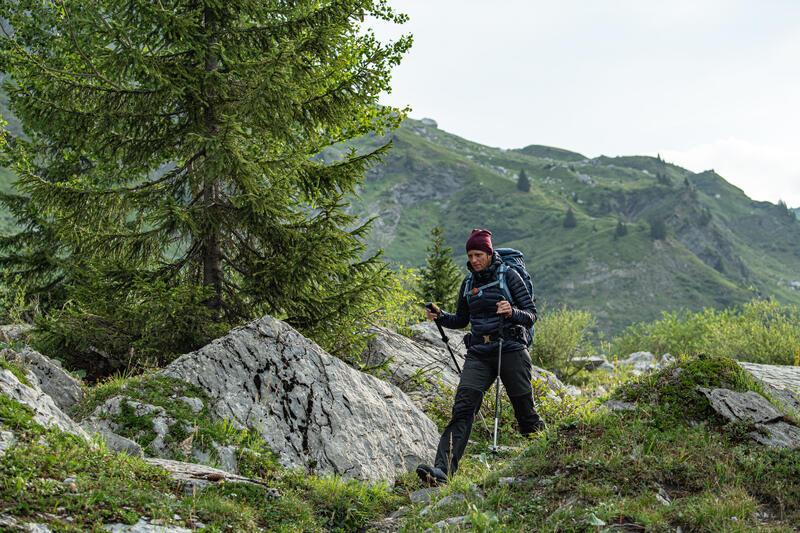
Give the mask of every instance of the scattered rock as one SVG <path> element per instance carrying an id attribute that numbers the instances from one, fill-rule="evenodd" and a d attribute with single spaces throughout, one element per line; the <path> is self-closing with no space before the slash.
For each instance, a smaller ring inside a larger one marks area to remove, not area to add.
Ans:
<path id="1" fill-rule="evenodd" d="M 737 392 L 726 389 L 710 389 L 700 388 L 707 398 L 712 408 L 719 414 L 729 421 L 738 421 L 743 420 L 758 424 L 763 424 L 783 419 L 783 414 L 761 395 L 753 391 Z"/>
<path id="2" fill-rule="evenodd" d="M 604 363 L 598 368 L 608 373 L 612 373 L 616 372 L 616 370 L 615 366 L 609 363 Z"/>
<path id="3" fill-rule="evenodd" d="M 84 392 L 78 380 L 63 370 L 60 363 L 45 356 L 29 348 L 25 348 L 19 351 L 4 350 L 0 353 L 10 361 L 17 361 L 31 373 L 35 375 L 38 381 L 40 389 L 51 397 L 58 408 L 65 412 L 72 408 L 84 398 Z"/>
<path id="4" fill-rule="evenodd" d="M 0 431 L 0 457 L 3 457 L 8 449 L 12 447 L 16 443 L 16 439 L 14 435 L 11 431 Z"/>
<path id="5" fill-rule="evenodd" d="M 402 506 L 388 516 L 389 519 L 394 520 L 401 517 L 406 515 L 410 512 L 411 508 L 406 506 Z"/>
<path id="6" fill-rule="evenodd" d="M 638 375 L 650 371 L 656 367 L 656 358 L 651 352 L 643 351 L 630 354 L 624 361 L 619 361 L 623 364 L 631 366 L 633 374 Z"/>
<path id="7" fill-rule="evenodd" d="M 425 516 L 432 511 L 436 509 L 453 503 L 465 501 L 467 497 L 462 493 L 456 493 L 449 495 L 442 498 L 433 504 L 429 505 L 420 512 L 418 516 Z"/>
<path id="8" fill-rule="evenodd" d="M 745 421 L 753 423 L 758 430 L 766 432 L 768 437 L 758 432 L 752 432 L 748 435 L 757 442 L 764 445 L 794 448 L 800 448 L 800 428 L 785 421 L 782 413 L 765 398 L 754 391 L 748 391 L 743 393 L 722 389 L 710 389 L 699 388 L 707 398 L 712 409 L 728 421 Z"/>
<path id="9" fill-rule="evenodd" d="M 440 521 L 433 524 L 433 528 L 440 529 L 448 528 L 449 526 L 456 525 L 466 524 L 471 522 L 471 519 L 467 516 L 462 516 L 458 517 L 454 517 L 445 519 Z M 426 530 L 425 529 L 426 533 L 430 531 L 434 531 L 434 529 L 430 528 Z"/>
<path id="10" fill-rule="evenodd" d="M 393 481 L 398 474 L 406 472 L 421 462 L 430 462 L 438 441 L 438 428 L 397 387 L 351 368 L 281 321 L 268 316 L 234 329 L 227 335 L 194 352 L 184 355 L 165 368 L 161 373 L 201 387 L 210 397 L 210 408 L 213 415 L 229 421 L 238 429 L 256 428 L 268 447 L 279 456 L 283 466 L 333 474 L 370 481 Z"/>
<path id="11" fill-rule="evenodd" d="M 431 500 L 433 495 L 439 492 L 440 488 L 438 487 L 428 487 L 413 492 L 408 496 L 412 504 L 417 505 L 423 503 L 429 503 Z"/>
<path id="12" fill-rule="evenodd" d="M 610 412 L 623 411 L 627 411 L 636 410 L 636 405 L 632 403 L 613 399 L 611 399 L 602 404 L 598 409 L 603 410 Z"/>
<path id="13" fill-rule="evenodd" d="M 230 473 L 223 470 L 203 465 L 165 459 L 155 458 L 146 458 L 145 461 L 153 465 L 158 466 L 169 472 L 172 480 L 186 485 L 190 493 L 196 489 L 202 489 L 214 483 L 223 482 L 230 482 L 256 484 L 263 486 L 267 486 L 264 482 L 254 479 Z M 280 493 L 276 490 L 269 497 L 278 497 Z"/>
<path id="14" fill-rule="evenodd" d="M 434 119 L 428 118 L 424 118 L 420 120 L 422 124 L 429 127 L 438 128 L 438 124 Z"/>
<path id="15" fill-rule="evenodd" d="M 28 335 L 33 328 L 33 326 L 29 324 L 11 324 L 9 325 L 0 325 L 0 341 L 4 341 L 9 343 L 22 341 L 26 341 Z"/>
<path id="16" fill-rule="evenodd" d="M 150 452 L 160 457 L 171 456 L 171 452 L 166 442 L 170 427 L 177 421 L 169 416 L 163 407 L 142 403 L 124 396 L 115 396 L 110 398 L 96 408 L 91 415 L 81 422 L 82 427 L 89 431 L 99 433 L 106 438 L 110 449 L 136 455 L 141 448 L 137 443 L 117 434 L 121 429 L 118 424 L 108 418 L 120 415 L 123 411 L 123 405 L 132 410 L 135 417 L 152 417 L 152 427 L 155 437 L 147 447 Z"/>
<path id="17" fill-rule="evenodd" d="M 197 414 L 203 409 L 204 405 L 200 398 L 192 397 L 182 397 L 179 399 L 189 405 L 190 409 L 196 414 Z"/>
<path id="18" fill-rule="evenodd" d="M 502 477 L 498 479 L 498 485 L 500 486 L 511 487 L 523 484 L 524 480 L 523 478 L 513 477 Z"/>
<path id="19" fill-rule="evenodd" d="M 604 364 L 608 364 L 608 362 L 604 357 L 600 356 L 588 356 L 586 357 L 577 357 L 573 358 L 570 362 L 576 367 L 587 370 L 592 371 L 601 368 Z"/>
<path id="20" fill-rule="evenodd" d="M 0 392 L 15 401 L 30 408 L 34 411 L 33 420 L 44 427 L 54 427 L 81 437 L 88 440 L 88 436 L 85 431 L 57 407 L 52 398 L 41 390 L 35 382 L 30 386 L 22 384 L 12 372 L 4 368 L 0 368 Z"/>
<path id="21" fill-rule="evenodd" d="M 114 524 L 106 525 L 102 528 L 113 533 L 192 533 L 192 530 L 176 525 L 166 525 L 149 521 L 142 517 L 137 523 L 132 525 L 122 524 Z"/>
<path id="22" fill-rule="evenodd" d="M 127 454 L 134 457 L 142 455 L 143 449 L 139 444 L 132 440 L 117 434 L 110 428 L 111 422 L 105 419 L 91 418 L 81 422 L 81 426 L 87 433 L 100 435 L 105 441 L 108 448 L 113 451 Z"/>
<path id="23" fill-rule="evenodd" d="M 769 436 L 765 436 L 758 432 L 753 432 L 748 435 L 762 445 L 783 447 L 796 449 L 800 448 L 800 428 L 783 421 L 773 423 L 767 424 L 757 424 L 757 427 L 768 432 Z"/>
<path id="24" fill-rule="evenodd" d="M 238 464 L 237 453 L 240 448 L 233 446 L 223 446 L 213 441 L 212 447 L 216 450 L 218 458 L 217 463 L 220 469 L 224 470 L 230 473 L 238 474 Z"/>

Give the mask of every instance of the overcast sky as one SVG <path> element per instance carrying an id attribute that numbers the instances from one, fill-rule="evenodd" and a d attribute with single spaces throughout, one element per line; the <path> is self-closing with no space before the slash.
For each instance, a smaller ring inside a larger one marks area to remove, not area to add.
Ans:
<path id="1" fill-rule="evenodd" d="M 409 23 L 394 29 L 375 28 L 383 40 L 405 32 L 414 34 L 414 46 L 394 73 L 391 94 L 382 96 L 381 103 L 412 108 L 412 118 L 433 117 L 442 129 L 483 144 L 505 148 L 542 144 L 573 150 L 591 157 L 602 155 L 656 155 L 696 172 L 712 168 L 756 200 L 785 201 L 792 207 L 800 207 L 800 1 L 674 0 L 665 3 L 648 0 L 567 0 L 544 2 L 532 0 L 389 0 L 392 6 L 412 17 Z"/>

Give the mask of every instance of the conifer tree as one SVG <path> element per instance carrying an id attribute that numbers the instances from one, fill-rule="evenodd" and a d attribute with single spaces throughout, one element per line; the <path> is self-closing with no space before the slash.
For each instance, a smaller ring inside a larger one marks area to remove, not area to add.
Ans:
<path id="1" fill-rule="evenodd" d="M 426 301 L 431 301 L 444 308 L 453 311 L 462 277 L 462 273 L 452 260 L 452 247 L 444 247 L 444 236 L 440 227 L 436 226 L 431 231 L 431 244 L 427 247 L 428 255 L 426 262 L 426 266 L 421 269 L 421 278 L 419 294 L 420 298 Z"/>
<path id="2" fill-rule="evenodd" d="M 666 238 L 667 232 L 666 224 L 664 218 L 660 217 L 656 217 L 650 220 L 650 235 L 652 239 L 657 240 L 662 240 Z"/>
<path id="3" fill-rule="evenodd" d="M 573 228 L 577 226 L 577 222 L 573 211 L 571 206 L 566 213 L 563 222 L 563 228 Z"/>
<path id="4" fill-rule="evenodd" d="M 281 317 L 307 333 L 324 335 L 341 314 L 364 312 L 368 301 L 382 288 L 386 269 L 377 256 L 364 256 L 363 238 L 369 228 L 344 212 L 345 196 L 353 192 L 365 169 L 377 162 L 386 147 L 367 153 L 351 153 L 335 164 L 322 164 L 312 157 L 334 143 L 399 124 L 404 113 L 377 105 L 377 94 L 389 88 L 389 73 L 410 45 L 410 36 L 384 45 L 359 23 L 367 16 L 398 23 L 405 21 L 382 0 L 359 0 L 282 2 L 278 0 L 132 0 L 126 3 L 110 0 L 6 1 L 3 14 L 12 29 L 0 39 L 0 70 L 11 75 L 5 84 L 12 111 L 22 120 L 27 138 L 5 136 L 4 159 L 17 172 L 20 196 L 3 198 L 30 229 L 21 239 L 3 242 L 6 262 L 21 271 L 34 269 L 45 284 L 67 284 L 77 332 L 91 315 L 108 337 L 121 327 L 132 327 L 131 315 L 142 302 L 169 317 L 191 301 L 200 318 L 186 327 L 196 343 L 208 337 L 207 324 L 235 324 L 267 312 Z M 131 311 L 103 316 L 112 300 Z M 166 301 L 154 306 L 153 290 Z"/>
<path id="5" fill-rule="evenodd" d="M 621 219 L 619 219 L 615 231 L 615 238 L 622 237 L 628 234 L 628 229 Z"/>
<path id="6" fill-rule="evenodd" d="M 524 169 L 521 169 L 517 183 L 517 187 L 519 191 L 526 192 L 530 192 L 530 183 L 529 179 L 526 174 Z"/>

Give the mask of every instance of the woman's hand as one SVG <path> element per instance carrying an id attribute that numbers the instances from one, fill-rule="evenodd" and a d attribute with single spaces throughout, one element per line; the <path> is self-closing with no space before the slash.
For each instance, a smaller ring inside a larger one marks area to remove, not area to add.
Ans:
<path id="1" fill-rule="evenodd" d="M 512 313 L 512 308 L 510 303 L 506 299 L 501 301 L 497 302 L 497 314 L 503 315 L 507 318 L 511 317 Z"/>
<path id="2" fill-rule="evenodd" d="M 427 320 L 435 320 L 440 317 L 441 311 L 435 304 L 431 304 L 433 311 L 427 307 L 425 309 L 425 315 Z"/>

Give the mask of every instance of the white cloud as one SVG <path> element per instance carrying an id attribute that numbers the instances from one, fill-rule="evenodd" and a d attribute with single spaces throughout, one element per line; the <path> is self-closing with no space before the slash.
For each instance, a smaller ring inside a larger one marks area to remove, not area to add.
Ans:
<path id="1" fill-rule="evenodd" d="M 660 153 L 664 159 L 695 172 L 713 169 L 729 182 L 741 188 L 751 198 L 775 203 L 782 198 L 790 207 L 800 207 L 800 160 L 796 151 L 780 147 L 759 144 L 736 138 L 728 138 L 679 150 L 665 150 Z"/>

